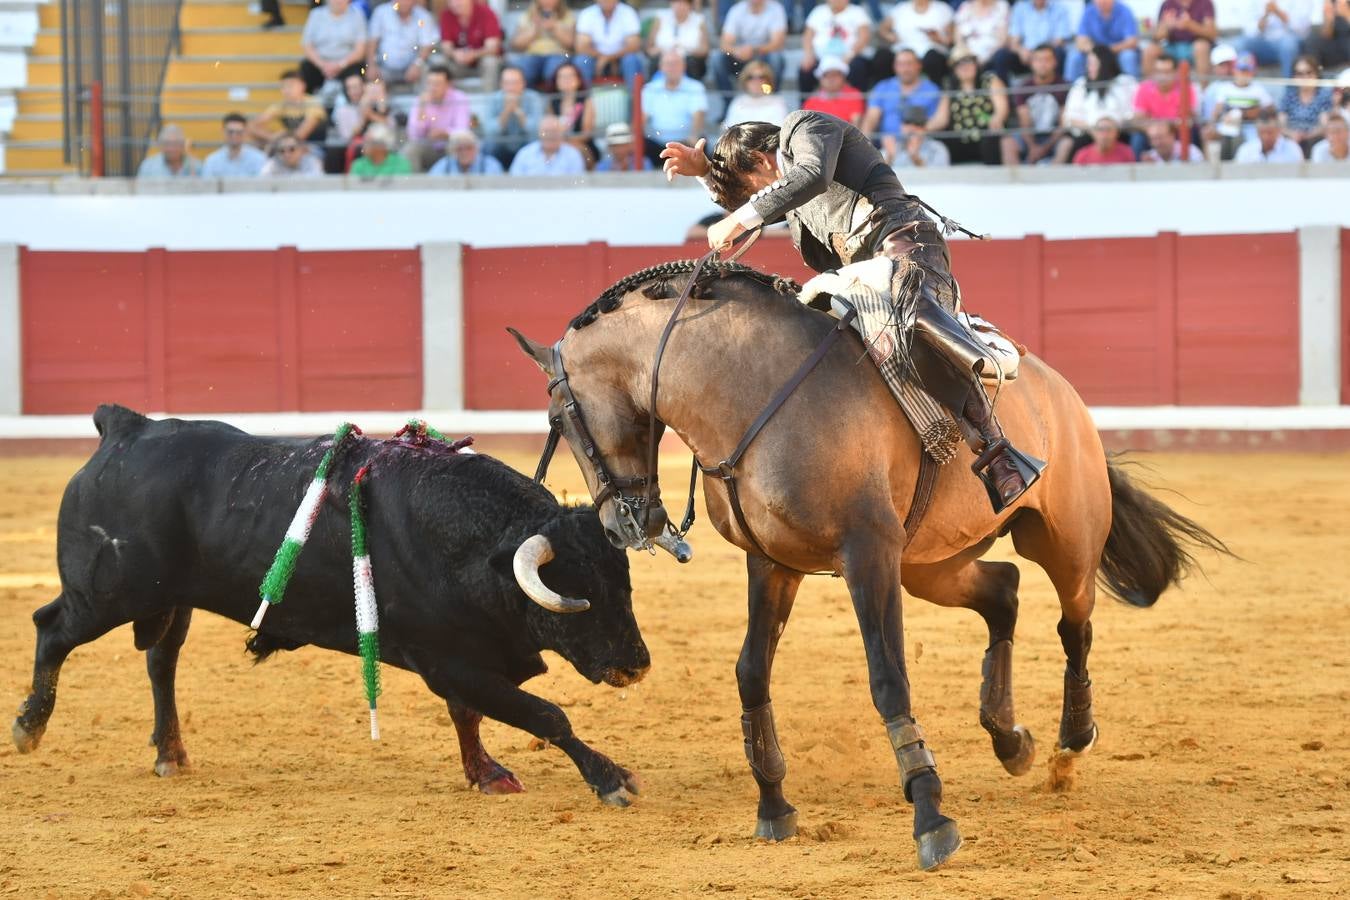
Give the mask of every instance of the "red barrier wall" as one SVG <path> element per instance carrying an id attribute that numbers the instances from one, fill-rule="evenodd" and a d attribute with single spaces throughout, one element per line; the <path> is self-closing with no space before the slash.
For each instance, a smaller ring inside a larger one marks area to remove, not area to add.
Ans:
<path id="1" fill-rule="evenodd" d="M 953 268 L 961 283 L 966 308 L 991 318 L 1062 372 L 1089 403 L 1101 405 L 1281 405 L 1298 403 L 1298 246 L 1295 234 L 1188 237 L 1165 234 L 1150 238 L 1055 241 L 1032 237 L 1016 241 L 957 241 L 952 244 Z M 466 406 L 477 409 L 537 409 L 544 405 L 542 377 L 504 331 L 509 324 L 541 343 L 557 339 L 570 319 L 611 283 L 638 268 L 674 258 L 697 256 L 702 248 L 617 248 L 593 246 L 465 251 Z M 787 240 L 764 239 L 747 255 L 747 263 L 802 279 L 809 276 Z"/>
<path id="2" fill-rule="evenodd" d="M 422 295 L 418 251 L 304 252 L 284 248 L 270 252 L 61 253 L 21 251 L 21 286 L 24 413 L 87 413 L 101 402 L 120 402 L 138 409 L 175 412 L 318 411 L 349 409 L 417 409 L 422 403 Z"/>

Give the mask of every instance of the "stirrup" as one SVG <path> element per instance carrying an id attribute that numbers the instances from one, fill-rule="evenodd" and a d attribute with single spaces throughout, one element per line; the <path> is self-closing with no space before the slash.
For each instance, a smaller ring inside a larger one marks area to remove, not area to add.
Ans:
<path id="1" fill-rule="evenodd" d="M 1010 503 L 1014 502 L 1038 480 L 1047 463 L 1018 450 L 1005 437 L 989 445 L 979 456 L 972 465 L 972 469 L 984 485 L 995 513 L 1002 513 Z M 996 457 L 1006 452 L 1023 481 L 1023 489 L 1009 501 L 1005 501 L 999 493 L 989 469 L 990 465 Z"/>

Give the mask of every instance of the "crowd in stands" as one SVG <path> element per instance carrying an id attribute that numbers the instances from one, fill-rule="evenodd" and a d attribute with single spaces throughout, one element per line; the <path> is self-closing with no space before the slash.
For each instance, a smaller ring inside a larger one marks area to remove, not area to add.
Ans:
<path id="1" fill-rule="evenodd" d="M 328 0 L 307 13 L 297 66 L 281 74 L 277 100 L 251 119 L 233 112 L 223 118 L 223 144 L 199 164 L 176 124 L 163 127 L 157 153 L 143 161 L 140 177 L 309 177 L 345 173 L 364 178 L 412 173 L 556 175 L 657 168 L 665 141 L 693 141 L 744 121 L 780 121 L 797 107 L 833 114 L 862 128 L 894 166 L 999 165 L 1100 165 L 1137 162 L 1350 162 L 1350 0 L 1253 0 L 1245 21 L 1218 22 L 1213 0 L 907 0 L 884 9 L 880 1 L 673 0 L 645 15 L 621 0 L 535 0 L 512 14 L 481 0 Z M 263 4 L 273 26 L 281 21 L 276 4 Z M 640 101 L 641 134 L 630 111 Z M 799 50 L 789 48 L 789 34 L 799 34 Z"/>

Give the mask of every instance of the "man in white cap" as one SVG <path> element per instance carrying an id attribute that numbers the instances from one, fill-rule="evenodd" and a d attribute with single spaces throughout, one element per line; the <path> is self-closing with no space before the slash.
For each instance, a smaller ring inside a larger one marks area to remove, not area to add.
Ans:
<path id="1" fill-rule="evenodd" d="M 832 56 L 822 59 L 815 72 L 820 87 L 803 102 L 803 109 L 826 113 L 837 117 L 856 127 L 860 126 L 865 109 L 865 99 L 863 93 L 845 80 L 850 68 L 841 57 Z"/>
<path id="2" fill-rule="evenodd" d="M 607 155 L 595 167 L 595 172 L 624 172 L 635 171 L 635 157 L 639 156 L 635 151 L 634 137 L 630 126 L 623 122 L 616 122 L 607 126 L 605 133 Z M 642 154 L 638 168 L 645 171 L 653 169 L 652 161 Z"/>

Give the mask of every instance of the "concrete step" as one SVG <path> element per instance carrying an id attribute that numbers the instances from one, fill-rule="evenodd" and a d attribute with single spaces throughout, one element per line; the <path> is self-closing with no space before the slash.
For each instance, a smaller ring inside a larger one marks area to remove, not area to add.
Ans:
<path id="1" fill-rule="evenodd" d="M 42 4 L 37 6 L 40 29 L 54 29 L 59 30 L 61 26 L 61 3 L 56 2 Z"/>
<path id="2" fill-rule="evenodd" d="M 30 51 L 32 56 L 48 56 L 59 57 L 62 53 L 61 31 L 58 27 L 53 29 L 41 29 L 36 36 L 35 42 Z"/>
<path id="3" fill-rule="evenodd" d="M 59 86 L 62 82 L 61 56 L 29 56 L 27 71 L 28 84 L 35 86 Z"/>
<path id="4" fill-rule="evenodd" d="M 301 39 L 302 27 L 297 26 L 263 31 L 256 28 L 223 28 L 197 29 L 185 31 L 182 36 L 182 54 L 186 57 L 229 57 L 243 55 L 272 55 L 293 57 L 297 65 L 302 56 Z"/>
<path id="5" fill-rule="evenodd" d="M 60 88 L 55 85 L 45 87 L 33 87 L 21 89 L 17 93 L 18 115 L 58 114 L 62 113 L 62 94 Z"/>
<path id="6" fill-rule="evenodd" d="M 219 27 L 233 27 L 252 26 L 260 29 L 263 18 L 260 13 L 250 10 L 251 4 L 246 2 L 222 2 L 185 2 L 182 8 L 179 21 L 181 29 Z M 287 9 L 290 18 L 296 18 L 293 10 Z M 303 23 L 303 17 L 297 20 Z"/>
<path id="7" fill-rule="evenodd" d="M 170 61 L 165 80 L 166 87 L 189 84 L 237 84 L 267 82 L 275 84 L 283 71 L 298 66 L 299 52 L 294 55 L 223 57 L 179 57 Z"/>
<path id="8" fill-rule="evenodd" d="M 262 83 L 233 85 L 228 87 L 212 85 L 202 86 L 178 86 L 166 88 L 161 98 L 161 107 L 163 115 L 167 120 L 183 116 L 213 114 L 219 117 L 230 111 L 237 111 L 247 115 L 261 111 L 279 98 L 276 81 Z"/>
<path id="9" fill-rule="evenodd" d="M 43 114 L 39 115 L 17 115 L 9 137 L 10 142 L 59 141 L 63 138 L 64 123 L 60 114 Z"/>
<path id="10" fill-rule="evenodd" d="M 6 174 L 13 175 L 27 174 L 35 170 L 67 169 L 62 156 L 61 142 L 40 142 L 8 143 L 5 148 Z"/>

